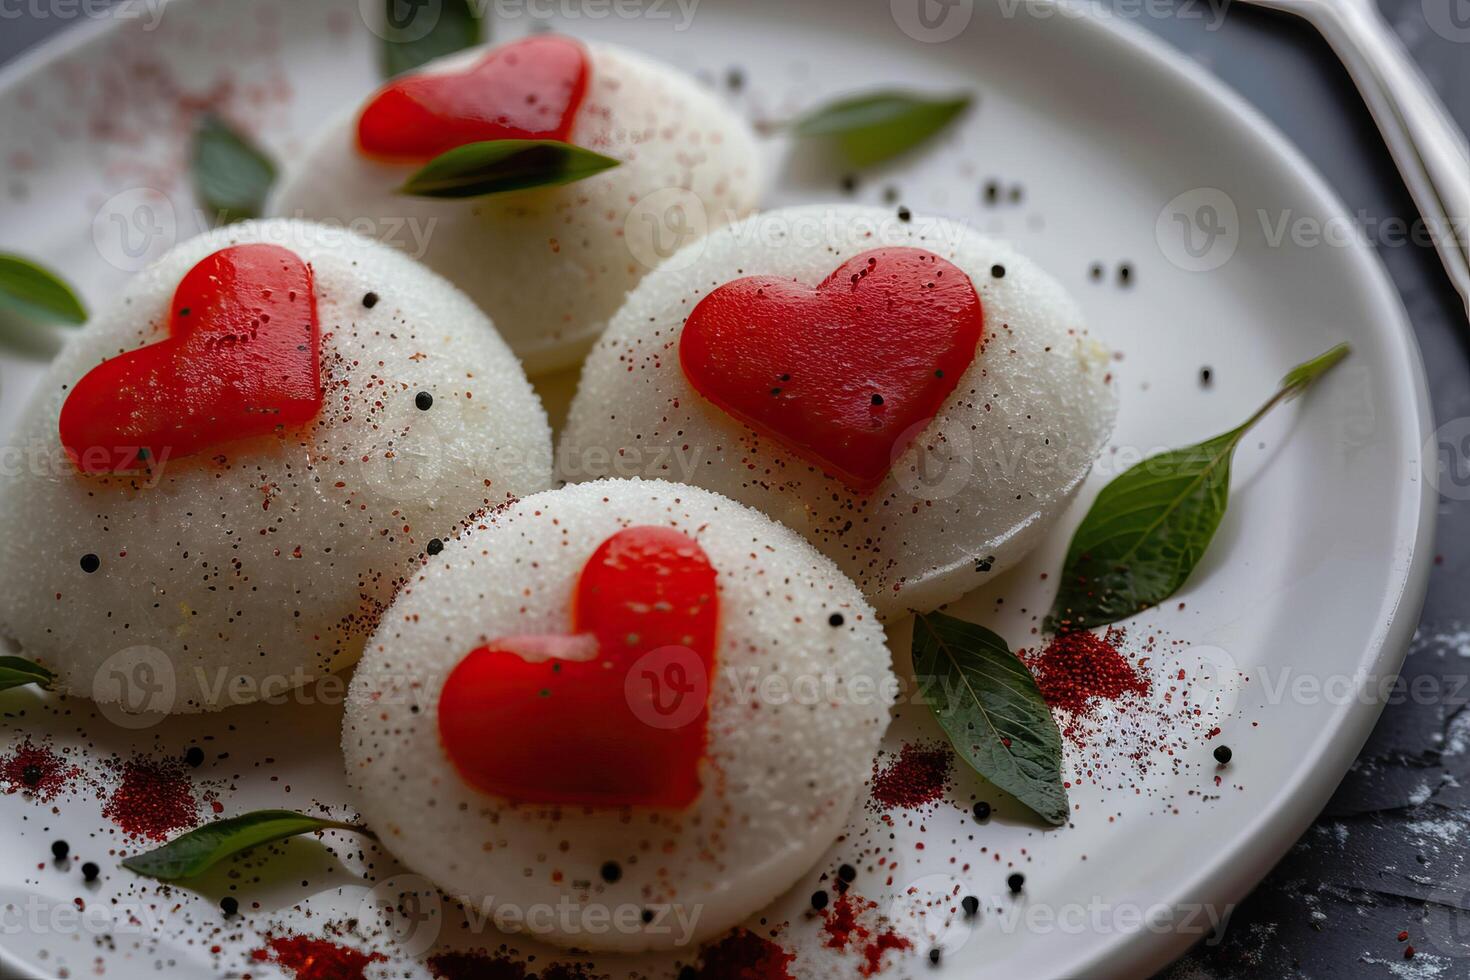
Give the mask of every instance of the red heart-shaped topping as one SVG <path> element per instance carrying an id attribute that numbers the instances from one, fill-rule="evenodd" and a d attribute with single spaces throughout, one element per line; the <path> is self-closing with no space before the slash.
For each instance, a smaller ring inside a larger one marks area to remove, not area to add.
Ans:
<path id="1" fill-rule="evenodd" d="M 425 161 L 467 143 L 511 139 L 568 141 L 575 114 L 586 94 L 591 69 L 585 49 L 574 40 L 554 35 L 538 35 L 497 47 L 466 71 L 410 76 L 391 81 L 368 102 L 358 121 L 359 146 L 369 156 L 398 161 Z"/>
<path id="2" fill-rule="evenodd" d="M 981 301 L 967 274 L 931 252 L 912 248 L 883 248 L 860 254 L 842 265 L 815 288 L 776 277 L 745 278 L 725 284 L 706 296 L 689 315 L 679 345 L 683 372 L 697 391 L 724 411 L 864 493 L 877 487 L 903 450 L 938 411 L 973 360 L 984 328 Z"/>
<path id="3" fill-rule="evenodd" d="M 585 565 L 577 587 L 573 636 L 507 637 L 471 651 L 447 677 L 439 701 L 439 730 L 446 753 L 467 782 L 484 791 L 522 803 L 683 808 L 700 793 L 699 764 L 705 753 L 710 684 L 715 667 L 718 615 L 715 572 L 702 548 L 688 536 L 669 528 L 641 526 L 622 530 L 602 543 Z"/>
<path id="4" fill-rule="evenodd" d="M 59 417 L 60 442 L 79 468 L 88 473 L 117 472 L 135 468 L 144 459 L 156 461 L 193 454 L 233 440 L 268 434 L 315 419 L 324 401 L 319 368 L 319 327 L 311 268 L 295 253 L 274 245 L 252 244 L 229 247 L 204 259 L 183 278 L 173 298 L 169 339 L 108 359 L 83 376 L 64 401 Z"/>

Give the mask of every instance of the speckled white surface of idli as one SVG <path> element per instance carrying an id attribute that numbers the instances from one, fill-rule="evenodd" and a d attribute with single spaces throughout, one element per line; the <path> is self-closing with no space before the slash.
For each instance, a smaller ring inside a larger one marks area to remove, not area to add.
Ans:
<path id="1" fill-rule="evenodd" d="M 640 278 L 693 235 L 748 214 L 758 202 L 762 177 L 760 153 L 750 126 L 691 77 L 622 47 L 586 42 L 591 64 L 587 94 L 575 116 L 569 142 L 620 160 L 619 166 L 570 184 L 465 200 L 434 200 L 403 195 L 397 190 L 419 165 L 378 162 L 365 157 L 356 146 L 359 105 L 333 123 L 291 170 L 272 203 L 272 214 L 348 223 L 414 255 L 464 289 L 490 316 L 532 376 L 572 365 L 582 356 Z M 485 56 L 481 48 L 449 56 L 424 68 L 430 73 L 462 70 Z"/>
<path id="2" fill-rule="evenodd" d="M 907 222 L 882 209 L 840 205 L 791 208 L 756 215 L 686 247 L 639 284 L 590 355 L 558 447 L 558 475 L 568 481 L 632 475 L 677 480 L 713 490 L 755 507 L 802 534 L 854 579 L 885 619 L 909 610 L 928 611 L 986 583 L 1026 554 L 1064 510 L 1111 433 L 1116 408 L 1107 350 L 1087 335 L 1078 309 L 1058 282 L 1011 248 L 954 222 L 915 215 Z M 734 279 L 772 274 L 815 286 L 854 254 L 891 246 L 924 248 L 952 262 L 971 278 L 982 301 L 985 326 L 980 351 L 940 411 L 900 457 L 874 493 L 862 495 L 719 409 L 695 391 L 680 367 L 679 342 L 688 314 L 711 291 Z"/>
<path id="3" fill-rule="evenodd" d="M 352 681 L 342 736 L 348 777 L 365 820 L 400 860 L 470 907 L 484 909 L 488 900 L 517 909 L 569 906 L 571 917 L 535 930 L 538 939 L 569 947 L 629 951 L 694 947 L 762 908 L 803 876 L 842 830 L 886 727 L 894 684 L 883 630 L 858 590 L 804 540 L 750 509 L 703 490 L 656 481 L 609 480 L 570 487 L 523 499 L 452 543 L 407 584 L 370 643 Z M 701 796 L 687 811 L 517 805 L 474 789 L 462 779 L 442 749 L 437 720 L 439 693 L 448 674 L 469 651 L 500 636 L 568 633 L 577 578 L 598 544 L 627 526 L 676 527 L 699 542 L 717 573 L 719 632 Z M 633 928 L 589 931 L 598 910 L 633 920 Z M 620 879 L 607 883 L 599 871 L 608 860 L 621 864 Z M 656 910 L 656 928 L 640 923 L 643 908 Z"/>
<path id="4" fill-rule="evenodd" d="M 66 345 L 47 373 L 5 449 L 20 464 L 0 470 L 0 635 L 58 674 L 59 691 L 155 710 L 190 711 L 219 708 L 290 688 L 354 660 L 400 581 L 421 561 L 430 539 L 448 536 L 477 512 L 550 486 L 550 433 L 545 414 L 517 361 L 481 312 L 445 280 L 397 252 L 356 235 L 299 222 L 271 221 L 233 225 L 183 243 L 138 276 Z M 183 276 L 204 257 L 230 246 L 256 241 L 296 251 L 313 269 L 320 327 L 324 405 L 314 423 L 278 435 L 240 440 L 133 475 L 82 475 L 64 454 L 58 436 L 58 413 L 72 384 L 104 359 L 165 339 L 174 292 Z M 133 671 L 148 664 L 146 699 L 108 679 L 116 670 Z M 100 566 L 89 575 L 79 563 L 86 554 L 99 556 Z M 433 396 L 429 411 L 415 407 L 419 391 Z"/>

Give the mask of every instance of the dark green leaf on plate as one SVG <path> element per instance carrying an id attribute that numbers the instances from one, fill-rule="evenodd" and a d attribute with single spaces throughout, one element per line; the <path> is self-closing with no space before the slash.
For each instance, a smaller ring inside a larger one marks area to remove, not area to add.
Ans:
<path id="1" fill-rule="evenodd" d="M 198 199 L 220 225 L 260 217 L 277 174 L 274 162 L 220 117 L 211 113 L 201 117 L 195 134 L 193 150 L 193 178 Z"/>
<path id="2" fill-rule="evenodd" d="M 1294 368 L 1285 376 L 1277 393 L 1241 426 L 1204 442 L 1151 457 L 1125 471 L 1103 489 L 1072 538 L 1060 579 L 1059 591 L 1047 621 L 1048 629 L 1079 630 L 1114 623 L 1166 599 L 1183 586 L 1207 549 L 1227 509 L 1232 455 L 1244 435 L 1274 406 L 1297 395 L 1349 354 L 1347 345 L 1340 345 Z"/>
<path id="3" fill-rule="evenodd" d="M 916 616 L 914 625 L 913 666 L 922 683 L 922 695 L 961 758 L 981 775 L 1053 824 L 1064 824 L 1070 811 L 1061 777 L 1062 739 L 1051 712 L 1029 671 L 1001 637 L 986 628 L 937 612 Z"/>
<path id="4" fill-rule="evenodd" d="M 381 32 L 381 62 L 384 75 L 389 78 L 415 70 L 431 61 L 482 43 L 484 32 L 483 23 L 472 0 L 382 0 L 385 6 L 385 15 Z"/>
<path id="5" fill-rule="evenodd" d="M 48 686 L 55 677 L 50 671 L 24 658 L 13 656 L 0 656 L 0 691 L 31 684 L 35 684 L 44 687 Z"/>
<path id="6" fill-rule="evenodd" d="M 820 138 L 833 140 L 849 161 L 859 166 L 868 166 L 901 154 L 933 137 L 961 115 L 973 101 L 969 94 L 936 98 L 901 92 L 881 92 L 844 99 L 819 108 L 803 116 L 792 125 L 795 134 L 804 138 Z"/>
<path id="7" fill-rule="evenodd" d="M 214 822 L 191 831 L 156 849 L 129 857 L 122 862 L 123 866 L 137 873 L 166 881 L 178 880 L 198 876 L 223 859 L 260 845 L 312 832 L 330 829 L 350 830 L 371 835 L 363 826 L 313 817 L 287 810 L 261 810 Z"/>
<path id="8" fill-rule="evenodd" d="M 71 324 L 84 323 L 87 317 L 86 310 L 72 289 L 54 273 L 33 262 L 11 254 L 0 254 L 0 306 L 30 320 L 45 323 L 61 322 Z"/>
<path id="9" fill-rule="evenodd" d="M 584 179 L 618 165 L 619 161 L 570 144 L 541 140 L 497 140 L 467 144 L 449 151 L 432 160 L 406 182 L 400 192 L 411 195 L 438 198 L 470 198 L 542 186 L 560 185 Z"/>

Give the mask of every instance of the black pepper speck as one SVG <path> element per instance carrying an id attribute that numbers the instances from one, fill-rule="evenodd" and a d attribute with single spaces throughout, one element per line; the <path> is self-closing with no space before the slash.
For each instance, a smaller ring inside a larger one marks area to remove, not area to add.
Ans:
<path id="1" fill-rule="evenodd" d="M 80 566 L 83 571 L 88 574 L 95 573 L 100 567 L 100 559 L 95 553 L 88 553 L 80 558 Z"/>

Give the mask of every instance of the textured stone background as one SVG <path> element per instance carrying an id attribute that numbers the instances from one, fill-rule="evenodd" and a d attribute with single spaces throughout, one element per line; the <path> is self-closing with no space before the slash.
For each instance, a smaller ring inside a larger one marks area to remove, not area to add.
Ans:
<path id="1" fill-rule="evenodd" d="M 1470 977 L 1470 710 L 1470 503 L 1448 500 L 1441 502 L 1436 561 L 1426 611 L 1403 674 L 1411 689 L 1426 693 L 1390 704 L 1362 754 L 1313 828 L 1233 915 L 1219 943 L 1201 946 L 1162 975 L 1169 980 L 1395 977 L 1428 980 Z M 1115 8 L 1183 50 L 1262 109 L 1310 158 L 1342 197 L 1349 212 L 1378 221 L 1417 217 L 1412 203 L 1346 73 L 1313 31 L 1292 19 L 1217 0 L 1151 0 L 1149 4 L 1120 0 Z M 1411 315 L 1427 365 L 1437 421 L 1470 417 L 1470 367 L 1465 312 L 1432 251 L 1410 245 L 1379 249 Z M 1461 20 L 1470 24 L 1470 0 L 1380 0 L 1382 7 L 1464 128 L 1470 131 L 1470 45 L 1439 37 L 1426 25 L 1425 7 L 1437 3 L 1458 4 Z M 27 4 L 0 0 L 0 64 L 74 22 L 29 14 Z M 1399 932 L 1408 930 L 1417 955 L 1406 961 Z M 1138 10 L 1156 11 L 1166 16 L 1139 16 Z"/>

